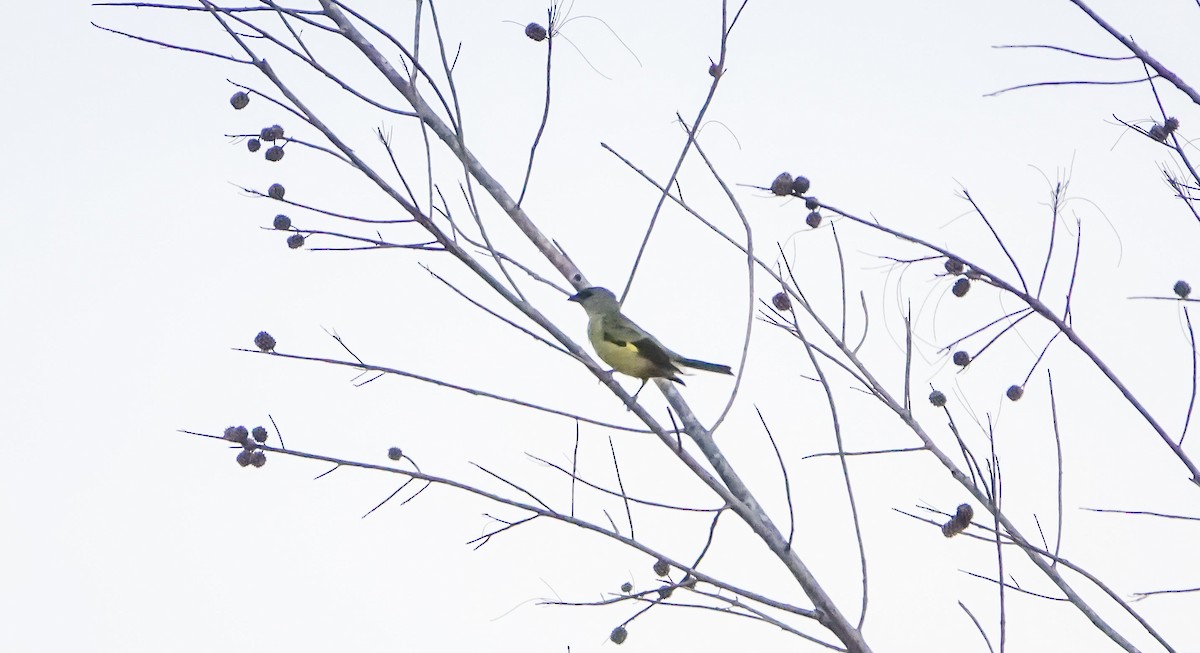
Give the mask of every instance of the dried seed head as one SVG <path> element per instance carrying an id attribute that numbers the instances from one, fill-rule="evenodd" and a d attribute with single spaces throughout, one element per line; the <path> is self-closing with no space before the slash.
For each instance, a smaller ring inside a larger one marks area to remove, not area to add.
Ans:
<path id="1" fill-rule="evenodd" d="M 248 105 L 250 99 L 248 94 L 242 91 L 239 91 L 230 98 L 230 103 L 235 110 L 240 110 L 244 108 Z"/>
<path id="2" fill-rule="evenodd" d="M 670 567 L 669 563 L 662 559 L 658 559 L 653 566 L 653 571 L 657 576 L 664 577 L 668 575 L 670 571 Z"/>
<path id="3" fill-rule="evenodd" d="M 610 636 L 610 641 L 619 645 L 625 642 L 628 634 L 626 629 L 622 626 L 618 626 L 611 631 Z"/>
<path id="4" fill-rule="evenodd" d="M 284 138 L 284 131 L 282 127 L 276 124 L 269 127 L 263 128 L 260 132 L 260 139 L 267 141 L 272 141 L 279 140 Z"/>
<path id="5" fill-rule="evenodd" d="M 957 297 L 963 297 L 970 290 L 970 280 L 964 277 L 956 280 L 952 287 L 952 293 Z"/>
<path id="6" fill-rule="evenodd" d="M 1173 289 L 1174 293 L 1181 299 L 1185 299 L 1190 295 L 1191 289 L 1190 284 L 1183 280 L 1179 280 L 1174 284 Z"/>
<path id="7" fill-rule="evenodd" d="M 1169 134 L 1163 126 L 1156 124 L 1155 123 L 1148 132 L 1149 137 L 1159 142 L 1164 142 Z"/>
<path id="8" fill-rule="evenodd" d="M 399 461 L 403 456 L 402 448 L 393 446 L 389 448 L 387 454 L 389 459 L 395 461 Z"/>
<path id="9" fill-rule="evenodd" d="M 792 186 L 792 194 L 798 196 L 804 195 L 810 188 L 810 183 L 809 179 L 803 176 L 797 176 L 793 179 Z"/>
<path id="10" fill-rule="evenodd" d="M 945 407 L 947 400 L 946 395 L 942 392 L 937 390 L 931 392 L 928 398 L 931 404 L 936 407 Z"/>
<path id="11" fill-rule="evenodd" d="M 292 249 L 297 249 L 303 247 L 305 243 L 305 239 L 303 235 L 296 233 L 294 233 L 287 238 L 287 246 Z"/>
<path id="12" fill-rule="evenodd" d="M 268 431 L 262 426 L 257 426 L 252 429 L 251 434 L 255 442 L 262 444 L 266 442 L 268 438 Z"/>
<path id="13" fill-rule="evenodd" d="M 261 142 L 256 138 L 250 138 L 247 142 L 247 146 L 249 151 L 253 153 L 258 151 L 261 147 Z"/>
<path id="14" fill-rule="evenodd" d="M 266 457 L 264 451 L 258 450 L 250 454 L 250 464 L 257 468 L 260 468 L 266 464 Z"/>
<path id="15" fill-rule="evenodd" d="M 772 298 L 772 304 L 778 311 L 789 311 L 792 305 L 789 297 L 783 292 L 778 292 Z"/>
<path id="16" fill-rule="evenodd" d="M 666 600 L 673 594 L 675 587 L 665 587 L 667 588 L 659 589 L 658 596 L 660 600 Z"/>
<path id="17" fill-rule="evenodd" d="M 292 223 L 290 217 L 283 214 L 277 214 L 273 221 L 273 227 L 278 230 L 286 230 L 290 229 Z"/>
<path id="18" fill-rule="evenodd" d="M 971 361 L 970 355 L 965 351 L 955 351 L 952 357 L 953 363 L 961 367 L 967 366 Z"/>
<path id="19" fill-rule="evenodd" d="M 770 190 L 774 195 L 781 196 L 791 195 L 792 189 L 793 178 L 790 173 L 784 172 L 778 175 L 772 182 L 770 186 Z"/>
<path id="20" fill-rule="evenodd" d="M 252 452 L 244 449 L 237 454 L 236 459 L 237 463 L 242 467 L 246 467 L 250 465 L 252 461 Z"/>
<path id="21" fill-rule="evenodd" d="M 261 351 L 268 352 L 273 350 L 276 345 L 276 341 L 267 331 L 261 331 L 254 337 L 254 343 Z"/>
<path id="22" fill-rule="evenodd" d="M 1180 123 L 1178 119 L 1173 117 L 1168 117 L 1163 125 L 1163 129 L 1169 134 L 1173 132 L 1178 128 Z"/>
<path id="23" fill-rule="evenodd" d="M 525 28 L 525 35 L 532 40 L 536 42 L 540 42 L 546 39 L 548 35 L 546 28 L 535 22 L 528 24 Z"/>
<path id="24" fill-rule="evenodd" d="M 626 582 L 621 585 L 620 590 L 624 593 L 630 593 L 633 587 L 631 582 Z"/>
<path id="25" fill-rule="evenodd" d="M 283 185 L 278 183 L 274 183 L 269 186 L 268 191 L 268 196 L 273 199 L 282 200 L 285 193 L 285 189 Z"/>
<path id="26" fill-rule="evenodd" d="M 1019 400 L 1023 395 L 1023 387 L 1018 385 L 1012 385 L 1007 389 L 1006 394 L 1007 398 L 1014 402 Z"/>
<path id="27" fill-rule="evenodd" d="M 966 265 L 960 260 L 952 257 L 946 259 L 944 266 L 946 270 L 949 274 L 958 275 L 963 274 Z"/>
<path id="28" fill-rule="evenodd" d="M 812 210 L 817 210 L 820 206 L 819 202 L 816 197 L 809 197 L 805 199 L 805 205 L 807 209 Z"/>
<path id="29" fill-rule="evenodd" d="M 282 159 L 284 155 L 284 149 L 280 146 L 271 146 L 265 153 L 265 159 L 272 162 L 276 162 Z"/>
<path id="30" fill-rule="evenodd" d="M 973 517 L 973 508 L 968 504 L 960 504 L 957 509 L 953 518 L 942 526 L 942 531 L 946 538 L 952 537 L 964 531 L 970 524 Z"/>
<path id="31" fill-rule="evenodd" d="M 822 218 L 821 214 L 817 211 L 813 210 L 806 217 L 806 224 L 811 228 L 817 228 L 821 224 Z"/>
<path id="32" fill-rule="evenodd" d="M 243 426 L 231 426 L 226 428 L 223 434 L 223 438 L 230 441 L 240 443 L 245 443 L 249 436 L 249 431 Z"/>

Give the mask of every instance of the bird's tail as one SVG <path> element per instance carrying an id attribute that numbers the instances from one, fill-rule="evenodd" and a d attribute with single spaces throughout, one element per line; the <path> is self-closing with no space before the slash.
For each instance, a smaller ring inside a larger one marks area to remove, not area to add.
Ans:
<path id="1" fill-rule="evenodd" d="M 727 365 L 718 364 L 697 360 L 680 357 L 675 362 L 680 365 L 695 369 L 731 375 L 733 374 L 731 367 Z"/>

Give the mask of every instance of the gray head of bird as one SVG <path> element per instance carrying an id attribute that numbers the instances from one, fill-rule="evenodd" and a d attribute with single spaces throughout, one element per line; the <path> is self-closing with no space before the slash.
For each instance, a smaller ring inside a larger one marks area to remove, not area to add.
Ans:
<path id="1" fill-rule="evenodd" d="M 611 312 L 619 310 L 619 304 L 613 292 L 603 287 L 590 287 L 580 291 L 569 298 L 569 301 L 577 302 L 590 314 Z"/>

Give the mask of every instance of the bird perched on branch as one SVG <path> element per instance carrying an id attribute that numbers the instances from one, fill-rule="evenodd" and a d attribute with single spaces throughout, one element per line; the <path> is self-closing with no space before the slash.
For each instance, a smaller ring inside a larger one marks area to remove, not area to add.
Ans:
<path id="1" fill-rule="evenodd" d="M 610 290 L 600 287 L 589 287 L 568 298 L 583 307 L 588 316 L 588 338 L 599 357 L 616 371 L 643 380 L 635 398 L 650 378 L 665 378 L 685 386 L 678 375 L 683 367 L 731 375 L 733 370 L 728 366 L 687 358 L 675 353 L 622 314 L 616 297 Z"/>

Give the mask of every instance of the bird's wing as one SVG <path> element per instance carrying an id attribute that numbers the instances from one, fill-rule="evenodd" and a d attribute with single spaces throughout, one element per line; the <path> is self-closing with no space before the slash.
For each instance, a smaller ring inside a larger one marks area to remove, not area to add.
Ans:
<path id="1" fill-rule="evenodd" d="M 637 348 L 640 355 L 666 371 L 677 371 L 672 354 L 651 335 L 643 330 L 630 320 L 618 314 L 604 316 L 602 324 L 602 333 L 604 340 L 619 346 L 624 347 L 630 344 Z"/>

